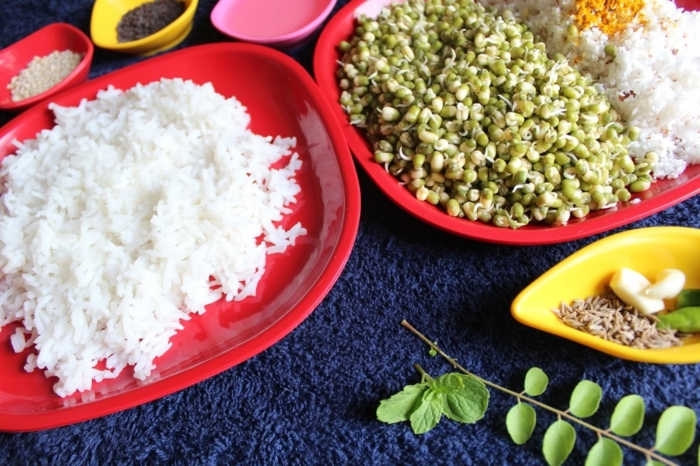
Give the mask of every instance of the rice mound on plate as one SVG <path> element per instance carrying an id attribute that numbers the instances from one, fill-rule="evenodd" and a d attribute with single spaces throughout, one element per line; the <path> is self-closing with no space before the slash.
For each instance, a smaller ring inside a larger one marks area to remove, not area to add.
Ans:
<path id="1" fill-rule="evenodd" d="M 171 338 L 192 312 L 202 314 L 206 305 L 221 299 L 238 300 L 254 294 L 265 268 L 266 254 L 281 253 L 307 231 L 298 223 L 288 230 L 275 225 L 288 213 L 300 189 L 293 176 L 302 164 L 294 151 L 295 138 L 263 137 L 246 129 L 251 117 L 237 99 L 220 96 L 210 83 L 200 85 L 179 79 L 165 79 L 123 91 L 110 87 L 73 108 L 51 104 L 57 125 L 18 145 L 16 154 L 4 158 L 1 165 L 0 242 L 0 327 L 17 320 L 22 324 L 10 338 L 16 353 L 33 344 L 37 352 L 28 356 L 25 370 L 43 369 L 46 376 L 59 378 L 53 389 L 60 397 L 91 389 L 92 382 L 116 377 L 126 366 L 133 366 L 134 377 L 144 381 L 154 368 L 154 359 L 168 351 Z M 289 162 L 280 170 L 269 167 L 286 156 Z M 95 368 L 103 360 L 104 369 Z"/>
<path id="2" fill-rule="evenodd" d="M 685 11 L 676 7 L 672 0 L 647 0 L 636 17 L 618 33 L 609 36 L 596 27 L 585 29 L 578 27 L 579 33 L 575 41 L 567 38 L 569 25 L 576 25 L 574 17 L 577 6 L 574 0 L 497 0 L 484 0 L 483 4 L 490 4 L 500 9 L 507 8 L 526 22 L 530 28 L 546 44 L 548 54 L 562 53 L 583 73 L 587 73 L 600 84 L 615 108 L 629 124 L 637 126 L 641 132 L 639 140 L 631 143 L 629 149 L 631 156 L 641 159 L 647 151 L 654 151 L 661 157 L 654 171 L 655 178 L 677 178 L 687 165 L 700 163 L 700 86 L 695 82 L 700 74 L 700 13 Z M 608 44 L 615 45 L 615 60 L 605 55 L 604 47 Z"/>

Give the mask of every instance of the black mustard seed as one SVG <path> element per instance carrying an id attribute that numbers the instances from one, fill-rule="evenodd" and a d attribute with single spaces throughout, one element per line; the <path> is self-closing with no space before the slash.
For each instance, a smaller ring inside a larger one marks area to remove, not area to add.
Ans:
<path id="1" fill-rule="evenodd" d="M 171 23 L 181 15 L 185 10 L 185 6 L 184 2 L 175 0 L 157 0 L 145 3 L 127 12 L 120 20 L 117 26 L 118 42 L 128 42 L 140 39 L 150 35 L 162 29 Z"/>

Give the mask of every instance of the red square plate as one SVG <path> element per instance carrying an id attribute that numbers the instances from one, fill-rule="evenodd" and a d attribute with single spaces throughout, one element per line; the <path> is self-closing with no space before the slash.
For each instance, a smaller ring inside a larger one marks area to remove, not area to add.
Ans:
<path id="1" fill-rule="evenodd" d="M 46 379 L 40 371 L 26 373 L 22 369 L 30 348 L 19 354 L 13 353 L 9 339 L 15 328 L 10 324 L 0 331 L 0 431 L 22 431 L 56 427 L 105 415 L 164 396 L 228 369 L 268 348 L 296 327 L 311 313 L 337 280 L 351 251 L 359 224 L 360 202 L 359 186 L 353 161 L 335 117 L 310 76 L 298 63 L 282 53 L 262 46 L 246 44 L 221 43 L 193 47 L 152 58 L 103 76 L 62 93 L 51 100 L 62 105 L 77 105 L 82 98 L 93 99 L 98 91 L 110 85 L 123 89 L 165 78 L 179 77 L 200 84 L 211 82 L 219 94 L 238 97 L 251 116 L 250 129 L 259 135 L 297 137 L 296 151 L 304 165 L 295 177 L 303 190 L 281 224 L 287 228 L 300 221 L 308 232 L 282 254 L 268 256 L 265 273 L 258 286 L 257 295 L 237 302 L 221 301 L 208 306 L 207 312 L 184 323 L 185 328 L 172 338 L 173 347 L 155 361 L 157 366 L 153 376 L 145 382 L 136 381 L 128 368 L 116 379 L 94 384 L 91 391 L 62 399 L 51 391 L 54 380 Z M 0 129 L 0 158 L 14 152 L 12 141 L 33 138 L 39 130 L 53 127 L 53 115 L 45 101 L 20 115 Z"/>

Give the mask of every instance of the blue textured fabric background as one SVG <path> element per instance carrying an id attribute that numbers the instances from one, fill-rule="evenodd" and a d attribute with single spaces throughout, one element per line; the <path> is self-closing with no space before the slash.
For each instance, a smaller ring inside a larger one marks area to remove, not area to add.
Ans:
<path id="1" fill-rule="evenodd" d="M 550 376 L 550 386 L 540 400 L 565 409 L 573 386 L 584 377 L 599 383 L 605 391 L 600 410 L 589 421 L 604 428 L 618 398 L 636 392 L 647 400 L 647 424 L 633 440 L 644 446 L 653 445 L 655 422 L 666 407 L 679 403 L 700 412 L 700 365 L 650 365 L 620 360 L 519 324 L 510 316 L 509 305 L 519 292 L 550 267 L 587 244 L 620 230 L 565 244 L 530 247 L 499 246 L 462 239 L 424 225 L 393 204 L 360 172 L 362 215 L 355 247 L 340 278 L 320 305 L 299 327 L 263 353 L 214 377 L 166 397 L 126 411 L 74 425 L 31 433 L 0 433 L 0 465 L 248 464 L 252 465 L 433 464 L 542 464 L 541 435 L 554 416 L 538 409 L 539 423 L 533 439 L 523 446 L 513 445 L 504 429 L 504 418 L 514 399 L 492 389 L 490 406 L 484 419 L 471 426 L 444 420 L 429 433 L 416 437 L 407 423 L 388 425 L 376 421 L 375 412 L 379 402 L 419 378 L 412 364 L 419 363 L 435 377 L 451 369 L 443 359 L 429 356 L 426 346 L 399 324 L 405 318 L 474 373 L 519 392 L 526 369 L 537 365 Z M 55 21 L 69 22 L 88 34 L 92 0 L 4 0 L 0 22 L 0 49 Z M 623 229 L 658 225 L 700 226 L 700 198 L 696 197 Z M 228 40 L 211 26 L 209 16 L 215 0 L 200 0 L 193 31 L 179 47 Z M 141 59 L 96 49 L 91 78 Z M 597 437 L 589 431 L 578 429 L 578 442 L 567 464 L 581 464 Z M 288 53 L 310 70 L 313 43 Z M 687 454 L 678 459 L 679 464 L 697 464 L 698 439 Z M 626 464 L 644 464 L 644 456 L 625 448 Z M 9 121 L 12 115 L 0 113 L 0 125 Z M 347 2 L 339 0 L 336 11 Z"/>

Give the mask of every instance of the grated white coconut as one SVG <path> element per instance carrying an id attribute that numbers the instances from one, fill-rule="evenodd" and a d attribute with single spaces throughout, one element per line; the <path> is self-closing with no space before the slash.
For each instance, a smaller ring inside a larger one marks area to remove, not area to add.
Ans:
<path id="1" fill-rule="evenodd" d="M 483 4 L 490 4 L 500 9 L 508 8 L 527 23 L 531 31 L 539 36 L 546 45 L 548 54 L 563 53 L 582 73 L 587 73 L 601 85 L 614 107 L 629 124 L 639 127 L 641 134 L 640 139 L 630 145 L 630 154 L 639 159 L 648 151 L 654 151 L 661 157 L 653 173 L 656 178 L 675 178 L 690 164 L 700 163 L 700 87 L 695 83 L 700 71 L 700 13 L 685 11 L 676 7 L 672 0 L 646 0 L 640 16 L 646 19 L 643 25 L 637 18 L 618 35 L 610 37 L 595 27 L 580 31 L 577 43 L 566 39 L 568 26 L 574 24 L 575 0 L 483 0 Z M 611 62 L 602 49 L 608 44 L 615 45 L 616 57 Z"/>
<path id="2" fill-rule="evenodd" d="M 37 353 L 29 356 L 25 369 L 38 368 L 59 379 L 53 389 L 60 397 L 91 389 L 93 382 L 116 377 L 126 366 L 132 366 L 136 379 L 145 380 L 155 366 L 153 360 L 167 351 L 172 337 L 192 312 L 203 313 L 206 305 L 219 299 L 238 300 L 254 294 L 265 269 L 265 254 L 282 252 L 306 231 L 299 223 L 288 230 L 277 226 L 301 190 L 293 177 L 302 164 L 292 149 L 296 139 L 263 137 L 246 130 L 250 117 L 238 100 L 218 95 L 211 84 L 197 85 L 190 81 L 167 79 L 121 91 L 111 87 L 74 107 L 51 105 L 57 125 L 18 145 L 17 154 L 4 158 L 1 165 L 0 244 L 0 326 L 19 320 L 22 325 L 10 339 L 17 353 L 33 343 Z M 280 170 L 269 167 L 287 155 L 290 162 Z M 95 368 L 103 360 L 105 369 Z"/>

